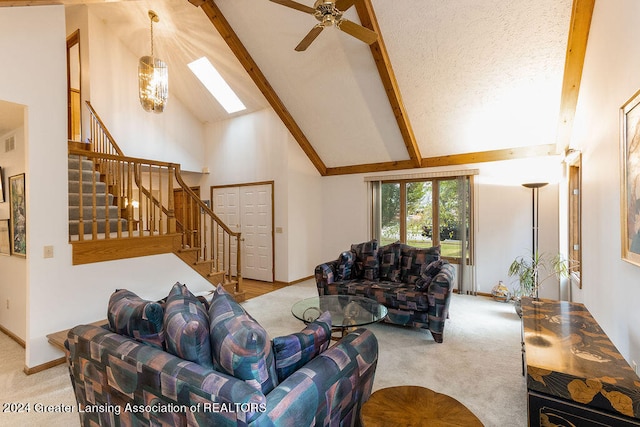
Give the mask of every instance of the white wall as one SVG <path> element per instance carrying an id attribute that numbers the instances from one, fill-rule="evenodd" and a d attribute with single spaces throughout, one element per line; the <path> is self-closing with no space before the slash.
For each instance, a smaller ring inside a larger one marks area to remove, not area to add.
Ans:
<path id="1" fill-rule="evenodd" d="M 0 256 L 0 323 L 6 330 L 10 331 L 22 340 L 26 340 L 26 299 L 27 293 L 26 284 L 27 264 L 25 259 L 15 256 Z M 0 219 L 10 219 L 10 210 L 9 177 L 23 173 L 25 169 L 25 148 L 24 125 L 5 134 L 0 136 L 0 167 L 2 167 L 5 202 L 0 204 Z M 15 150 L 4 152 L 4 140 L 12 136 L 15 138 Z M 16 104 L 14 108 L 25 111 L 23 106 Z"/>
<path id="2" fill-rule="evenodd" d="M 575 148 L 582 150 L 582 200 L 583 272 L 582 289 L 573 288 L 574 299 L 584 303 L 620 351 L 628 361 L 640 362 L 640 313 L 637 306 L 640 299 L 640 267 L 621 260 L 620 197 L 620 163 L 619 159 L 620 131 L 619 108 L 640 89 L 640 56 L 637 51 L 640 38 L 640 2 L 633 0 L 609 0 L 596 2 L 589 38 L 573 135 L 571 145 Z"/>
<path id="3" fill-rule="evenodd" d="M 275 251 L 275 281 L 292 282 L 312 275 L 322 237 L 320 176 L 286 128 L 270 108 L 207 126 L 206 134 L 205 163 L 209 166 L 210 174 L 204 177 L 201 183 L 202 194 L 209 194 L 210 185 L 230 185 L 274 180 L 274 225 L 283 229 L 283 233 L 276 233 L 274 241 Z"/>

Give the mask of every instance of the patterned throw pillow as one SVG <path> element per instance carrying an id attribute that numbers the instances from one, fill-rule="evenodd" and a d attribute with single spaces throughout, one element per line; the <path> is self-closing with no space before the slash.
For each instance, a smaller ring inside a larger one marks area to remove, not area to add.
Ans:
<path id="1" fill-rule="evenodd" d="M 401 282 L 409 284 L 415 284 L 416 280 L 420 277 L 420 272 L 423 264 L 429 264 L 434 261 L 440 259 L 440 246 L 436 246 L 429 248 L 418 248 L 407 245 L 401 245 Z"/>
<path id="2" fill-rule="evenodd" d="M 379 265 L 379 276 L 380 280 L 399 281 L 400 275 L 400 242 L 396 242 L 381 247 L 378 249 Z"/>
<path id="3" fill-rule="evenodd" d="M 331 314 L 326 310 L 320 317 L 313 322 L 309 324 L 300 332 L 285 336 L 273 338 L 273 344 L 275 359 L 276 371 L 280 382 L 284 381 L 289 375 L 296 371 L 328 348 L 331 337 Z"/>
<path id="4" fill-rule="evenodd" d="M 275 361 L 270 341 L 265 330 L 243 309 L 223 287 L 219 285 L 214 295 L 209 311 L 209 325 L 212 355 L 214 369 L 243 380 L 266 395 L 278 384 L 275 369 Z"/>
<path id="5" fill-rule="evenodd" d="M 420 277 L 416 280 L 415 285 L 416 290 L 423 291 L 427 290 L 429 285 L 434 277 L 440 272 L 443 264 L 443 260 L 438 260 L 432 262 L 428 264 L 424 263 L 421 268 L 420 273 Z"/>
<path id="6" fill-rule="evenodd" d="M 166 300 L 164 316 L 165 339 L 168 352 L 179 357 L 199 364 L 204 367 L 212 369 L 211 347 L 210 343 L 208 314 L 204 306 L 188 289 L 184 284 L 176 283 L 172 288 Z"/>
<path id="7" fill-rule="evenodd" d="M 163 320 L 164 311 L 161 305 L 155 302 L 143 300 L 131 291 L 121 289 L 114 292 L 109 299 L 108 308 L 108 319 L 111 330 L 121 335 L 128 336 L 146 344 L 163 349 L 164 343 Z"/>
<path id="8" fill-rule="evenodd" d="M 379 264 L 377 252 L 378 252 L 378 241 L 374 239 L 370 241 L 351 245 L 351 249 L 356 255 L 356 260 L 355 264 L 356 270 L 356 278 L 363 278 L 369 280 L 374 280 L 378 279 L 379 269 Z"/>
<path id="9" fill-rule="evenodd" d="M 337 261 L 336 272 L 336 281 L 342 281 L 351 279 L 352 270 L 354 269 L 354 265 L 356 257 L 355 252 L 351 251 L 346 251 L 341 253 Z"/>

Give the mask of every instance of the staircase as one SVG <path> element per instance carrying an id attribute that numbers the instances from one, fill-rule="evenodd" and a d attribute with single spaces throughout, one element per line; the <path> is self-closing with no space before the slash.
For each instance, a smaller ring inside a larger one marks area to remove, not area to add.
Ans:
<path id="1" fill-rule="evenodd" d="M 69 145 L 69 240 L 73 247 L 73 265 L 166 253 L 173 253 L 181 259 L 213 285 L 221 284 L 238 302 L 246 299 L 242 288 L 240 234 L 231 230 L 184 182 L 177 164 L 127 157 L 117 145 L 89 102 L 87 104 L 91 118 L 90 148 Z M 177 193 L 180 197 L 179 213 L 173 203 Z M 232 256 L 236 264 L 238 273 L 231 275 Z M 239 249 L 233 255 L 231 251 L 233 245 Z"/>
<path id="2" fill-rule="evenodd" d="M 94 231 L 99 234 L 110 234 L 118 229 L 122 230 L 127 228 L 127 220 L 121 217 L 118 206 L 114 202 L 115 198 L 108 190 L 101 174 L 95 170 L 94 162 L 86 157 L 77 157 L 70 156 L 68 160 L 69 221 L 69 234 L 72 240 L 80 240 L 79 234 L 92 234 Z"/>

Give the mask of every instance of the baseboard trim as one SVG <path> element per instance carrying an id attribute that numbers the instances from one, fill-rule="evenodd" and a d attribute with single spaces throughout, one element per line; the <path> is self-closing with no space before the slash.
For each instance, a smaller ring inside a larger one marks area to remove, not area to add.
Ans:
<path id="1" fill-rule="evenodd" d="M 288 286 L 296 284 L 310 279 L 316 277 L 313 275 L 306 277 L 290 282 L 274 281 L 273 283 L 277 285 L 284 286 Z"/>
<path id="2" fill-rule="evenodd" d="M 27 375 L 38 373 L 53 367 L 61 365 L 66 363 L 66 357 L 61 357 L 61 358 L 53 360 L 37 366 L 31 368 L 26 366 L 24 367 L 23 372 Z"/>
<path id="3" fill-rule="evenodd" d="M 0 332 L 4 333 L 5 334 L 10 338 L 20 345 L 22 348 L 26 348 L 26 344 L 25 341 L 4 327 L 0 325 Z"/>

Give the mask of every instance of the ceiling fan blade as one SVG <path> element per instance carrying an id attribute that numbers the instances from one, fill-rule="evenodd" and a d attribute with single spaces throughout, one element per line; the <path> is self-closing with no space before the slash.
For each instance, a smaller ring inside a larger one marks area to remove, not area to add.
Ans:
<path id="1" fill-rule="evenodd" d="M 347 10 L 354 5 L 355 1 L 356 0 L 338 0 L 335 2 L 335 6 L 339 11 L 343 12 Z"/>
<path id="2" fill-rule="evenodd" d="M 291 8 L 304 12 L 311 14 L 315 14 L 316 10 L 310 7 L 296 2 L 291 0 L 271 0 L 272 2 Z"/>
<path id="3" fill-rule="evenodd" d="M 337 23 L 338 28 L 343 31 L 364 42 L 370 45 L 376 41 L 378 37 L 377 33 L 353 22 L 345 19 L 343 19 Z"/>
<path id="4" fill-rule="evenodd" d="M 303 39 L 296 47 L 295 50 L 300 52 L 306 50 L 311 43 L 317 38 L 324 28 L 322 25 L 315 25 L 312 29 Z"/>

